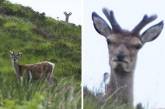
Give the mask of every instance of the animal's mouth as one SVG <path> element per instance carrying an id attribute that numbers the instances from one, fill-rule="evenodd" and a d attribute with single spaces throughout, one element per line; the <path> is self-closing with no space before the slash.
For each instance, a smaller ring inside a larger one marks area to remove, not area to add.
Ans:
<path id="1" fill-rule="evenodd" d="M 116 60 L 112 60 L 115 62 L 121 64 L 123 63 L 128 64 L 128 61 L 124 60 L 120 60 L 114 59 Z"/>

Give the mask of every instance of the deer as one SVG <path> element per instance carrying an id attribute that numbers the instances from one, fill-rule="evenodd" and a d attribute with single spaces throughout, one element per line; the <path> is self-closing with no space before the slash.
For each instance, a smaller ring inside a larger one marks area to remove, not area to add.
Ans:
<path id="1" fill-rule="evenodd" d="M 110 23 L 111 27 L 108 24 L 104 19 L 95 12 L 92 12 L 92 17 L 93 25 L 96 31 L 97 32 L 106 39 L 109 56 L 109 64 L 111 69 L 110 71 L 111 73 L 110 80 L 107 87 L 106 96 L 111 96 L 111 100 L 112 102 L 117 104 L 118 105 L 126 104 L 132 107 L 133 109 L 133 91 L 134 73 L 137 57 L 138 51 L 148 42 L 155 40 L 160 34 L 162 30 L 164 25 L 163 20 L 147 29 L 142 33 L 139 32 L 145 27 L 145 26 L 153 21 L 157 18 L 157 15 L 153 15 L 149 16 L 145 14 L 142 19 L 131 31 L 121 28 L 114 15 L 113 11 L 103 7 L 102 11 Z"/>
<path id="2" fill-rule="evenodd" d="M 10 57 L 12 62 L 12 66 L 13 66 L 16 76 L 17 80 L 18 80 L 22 79 L 20 78 L 23 77 L 29 80 L 34 80 L 47 79 L 48 83 L 51 84 L 53 83 L 53 73 L 55 65 L 56 64 L 46 61 L 45 61 L 33 64 L 19 64 L 19 61 L 22 56 L 22 53 L 20 52 L 15 53 L 14 51 L 10 51 Z"/>
<path id="3" fill-rule="evenodd" d="M 64 12 L 65 18 L 65 22 L 69 23 L 69 18 L 71 14 L 72 16 L 72 13 L 70 12 L 67 13 L 66 11 Z"/>

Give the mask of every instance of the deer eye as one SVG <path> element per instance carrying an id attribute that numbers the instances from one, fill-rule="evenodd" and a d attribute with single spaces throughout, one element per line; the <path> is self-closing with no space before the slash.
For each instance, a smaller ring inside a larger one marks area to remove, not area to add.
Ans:
<path id="1" fill-rule="evenodd" d="M 139 49 L 143 46 L 140 44 L 136 44 L 138 45 L 133 45 L 133 48 L 138 49 Z"/>
<path id="2" fill-rule="evenodd" d="M 110 45 L 112 42 L 109 40 L 107 40 L 107 44 Z"/>

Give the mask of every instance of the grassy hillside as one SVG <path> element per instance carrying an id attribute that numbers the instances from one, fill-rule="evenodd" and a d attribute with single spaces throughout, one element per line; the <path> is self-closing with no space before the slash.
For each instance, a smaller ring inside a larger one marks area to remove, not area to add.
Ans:
<path id="1" fill-rule="evenodd" d="M 35 12 L 32 8 L 10 3 L 10 1 L 0 0 L 0 67 L 1 65 L 0 72 L 1 83 L 0 94 L 0 109 L 7 109 L 12 107 L 7 107 L 9 104 L 14 106 L 18 106 L 11 109 L 38 109 L 25 107 L 32 103 L 36 102 L 35 106 L 43 106 L 44 109 L 46 105 L 48 109 L 58 109 L 62 102 L 65 104 L 66 101 L 70 103 L 65 105 L 70 109 L 74 109 L 73 106 L 69 108 L 68 106 L 73 104 L 80 107 L 80 88 L 81 70 L 81 66 L 80 62 L 81 58 L 81 52 L 80 48 L 81 42 L 81 27 L 74 24 L 68 24 L 62 21 L 58 21 L 50 17 L 46 17 L 44 13 Z M 47 60 L 55 63 L 54 77 L 56 78 L 58 86 L 49 88 L 46 84 L 39 85 L 41 83 L 17 83 L 14 72 L 9 55 L 9 50 L 21 51 L 23 55 L 20 63 L 24 64 L 27 63 L 34 63 Z M 55 100 L 57 104 L 53 103 L 44 104 L 47 100 L 45 99 Z M 50 94 L 53 92 L 55 94 L 52 96 L 46 94 Z M 59 96 L 62 100 L 56 100 Z M 72 101 L 71 98 L 76 98 Z M 45 93 L 49 91 L 51 93 Z M 20 107 L 24 105 L 24 108 Z M 19 96 L 22 92 L 21 97 Z M 73 96 L 70 98 L 66 97 Z M 59 109 L 64 109 L 63 107 Z"/>
<path id="2" fill-rule="evenodd" d="M 5 2 L 0 4 L 0 44 L 1 42 L 0 51 L 0 57 L 1 55 L 0 62 L 1 67 L 0 72 L 3 73 L 10 73 L 14 70 L 11 68 L 11 64 L 9 56 L 9 50 L 13 50 L 20 51 L 23 53 L 23 58 L 21 62 L 22 63 L 33 63 L 44 60 L 48 60 L 56 64 L 55 72 L 55 76 L 57 77 L 70 76 L 75 76 L 75 79 L 80 80 L 80 43 L 81 39 L 80 32 L 80 27 L 76 26 L 73 24 L 65 24 L 67 23 L 61 21 L 57 21 L 51 18 L 45 17 L 44 14 L 41 14 L 32 10 L 32 9 L 28 7 L 24 7 L 20 5 L 14 5 L 8 2 Z"/>

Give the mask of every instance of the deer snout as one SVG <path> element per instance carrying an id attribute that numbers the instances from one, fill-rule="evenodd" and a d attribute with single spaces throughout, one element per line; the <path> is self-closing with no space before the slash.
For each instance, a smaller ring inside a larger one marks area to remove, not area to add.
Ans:
<path id="1" fill-rule="evenodd" d="M 13 60 L 15 63 L 17 60 L 17 58 L 14 57 Z"/>
<path id="2" fill-rule="evenodd" d="M 118 61 L 124 61 L 125 56 L 126 57 L 124 53 L 122 52 L 118 54 L 117 55 L 116 57 Z"/>
<path id="3" fill-rule="evenodd" d="M 116 60 L 115 61 L 123 62 L 127 62 L 128 52 L 127 48 L 124 46 L 123 45 L 119 46 L 116 50 L 115 57 Z"/>

